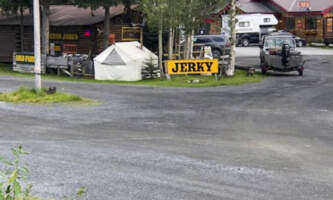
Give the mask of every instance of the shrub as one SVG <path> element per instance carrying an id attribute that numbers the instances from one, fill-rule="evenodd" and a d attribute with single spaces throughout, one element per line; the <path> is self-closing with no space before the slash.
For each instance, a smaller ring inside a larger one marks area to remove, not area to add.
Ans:
<path id="1" fill-rule="evenodd" d="M 22 181 L 25 180 L 29 172 L 28 167 L 27 169 L 26 164 L 22 164 L 20 160 L 22 156 L 29 153 L 24 152 L 22 146 L 20 145 L 16 148 L 12 149 L 12 153 L 14 157 L 13 161 L 0 156 L 0 171 L 0 200 L 40 200 L 40 198 L 31 196 L 32 185 L 30 184 L 23 186 Z M 64 199 L 68 200 L 72 200 L 79 199 L 84 196 L 86 192 L 85 188 L 81 187 L 77 192 L 75 197 L 69 197 L 71 198 L 65 197 Z"/>
<path id="2" fill-rule="evenodd" d="M 158 78 L 160 75 L 160 70 L 157 63 L 156 63 L 152 57 L 149 58 L 151 59 L 147 59 L 144 63 L 144 65 L 142 71 L 142 78 L 145 79 L 151 79 Z"/>
<path id="3" fill-rule="evenodd" d="M 0 200 L 36 200 L 39 198 L 32 197 L 30 194 L 32 185 L 28 185 L 25 187 L 22 186 L 21 181 L 25 179 L 29 171 L 20 161 L 21 156 L 28 154 L 22 150 L 22 146 L 20 145 L 16 148 L 11 150 L 14 157 L 14 160 L 8 160 L 0 156 L 0 163 L 4 165 L 5 170 L 0 171 Z"/>

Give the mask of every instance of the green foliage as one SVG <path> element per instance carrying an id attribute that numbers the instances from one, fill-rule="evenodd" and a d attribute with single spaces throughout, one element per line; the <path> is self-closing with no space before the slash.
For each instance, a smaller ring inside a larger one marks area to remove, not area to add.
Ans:
<path id="1" fill-rule="evenodd" d="M 94 10 L 100 7 L 109 7 L 115 5 L 117 5 L 119 2 L 119 0 L 75 0 L 74 3 L 75 4 L 80 7 L 88 8 L 89 7 Z"/>
<path id="2" fill-rule="evenodd" d="M 12 154 L 14 158 L 10 160 L 0 156 L 0 195 L 0 200 L 40 200 L 40 198 L 31 195 L 32 185 L 30 184 L 23 186 L 22 182 L 26 179 L 29 172 L 26 164 L 22 164 L 21 161 L 22 156 L 29 154 L 23 151 L 21 144 L 16 148 L 12 149 Z M 76 197 L 64 197 L 64 200 L 77 200 L 82 198 L 86 194 L 86 190 L 84 187 L 80 187 L 75 196 Z M 1 171 L 2 168 L 6 169 Z"/>
<path id="3" fill-rule="evenodd" d="M 26 177 L 29 172 L 25 164 L 22 164 L 20 160 L 22 156 L 28 153 L 24 152 L 21 145 L 16 148 L 12 149 L 12 153 L 15 159 L 11 160 L 8 160 L 0 156 L 0 164 L 4 165 L 7 170 L 3 171 L 0 171 L 0 200 L 38 200 L 30 195 L 32 186 L 30 185 L 23 187 L 21 182 L 26 179 Z"/>
<path id="4" fill-rule="evenodd" d="M 32 0 L 0 0 L 0 7 L 3 14 L 10 15 L 16 15 L 20 9 L 31 8 L 33 3 Z"/>
<path id="5" fill-rule="evenodd" d="M 84 99 L 78 96 L 73 95 L 65 93 L 57 92 L 53 94 L 48 94 L 48 92 L 44 89 L 40 90 L 30 89 L 23 87 L 22 87 L 17 90 L 13 92 L 9 93 L 0 93 L 0 101 L 19 103 L 88 103 L 92 101 L 90 100 Z"/>
<path id="6" fill-rule="evenodd" d="M 183 1 L 175 0 L 140 0 L 140 10 L 145 14 L 148 24 L 152 28 L 158 28 L 162 23 L 165 30 L 168 30 L 168 28 L 177 28 L 182 27 L 186 33 L 199 29 L 203 22 L 205 18 L 211 15 L 213 11 L 225 5 L 226 0 L 181 0 Z"/>
<path id="7" fill-rule="evenodd" d="M 142 75 L 143 79 L 151 79 L 158 78 L 160 74 L 160 70 L 157 63 L 153 61 L 155 60 L 151 57 L 151 58 L 146 60 L 144 63 L 144 65 L 142 71 Z"/>

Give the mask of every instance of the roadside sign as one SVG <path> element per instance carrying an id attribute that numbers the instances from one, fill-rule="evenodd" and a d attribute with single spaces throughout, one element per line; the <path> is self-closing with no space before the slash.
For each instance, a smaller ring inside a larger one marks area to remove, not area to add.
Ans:
<path id="1" fill-rule="evenodd" d="M 122 27 L 121 40 L 124 41 L 141 41 L 143 32 L 143 29 L 140 27 Z"/>
<path id="2" fill-rule="evenodd" d="M 182 75 L 189 74 L 207 74 L 218 73 L 218 60 L 216 59 L 191 59 L 189 60 L 171 60 L 167 61 L 168 73 L 170 75 L 179 75 L 184 74 Z"/>
<path id="3" fill-rule="evenodd" d="M 21 72 L 26 73 L 34 73 L 35 63 L 35 57 L 33 52 L 14 52 L 13 55 L 13 71 Z M 44 63 L 45 63 L 46 56 L 42 56 L 41 71 L 43 74 L 45 71 L 45 67 Z"/>

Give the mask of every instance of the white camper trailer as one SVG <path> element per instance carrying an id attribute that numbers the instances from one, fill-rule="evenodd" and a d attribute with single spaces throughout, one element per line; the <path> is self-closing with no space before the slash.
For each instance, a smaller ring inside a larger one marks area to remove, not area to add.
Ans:
<path id="1" fill-rule="evenodd" d="M 274 15 L 270 14 L 245 14 L 241 15 L 237 15 L 236 18 L 237 21 L 236 25 L 237 45 L 248 46 L 251 44 L 256 44 L 260 42 L 262 36 L 266 35 L 276 30 L 275 26 L 278 24 L 278 21 Z M 228 15 L 223 15 L 222 18 L 222 32 L 229 36 L 230 36 L 230 25 L 229 27 L 230 16 Z"/>

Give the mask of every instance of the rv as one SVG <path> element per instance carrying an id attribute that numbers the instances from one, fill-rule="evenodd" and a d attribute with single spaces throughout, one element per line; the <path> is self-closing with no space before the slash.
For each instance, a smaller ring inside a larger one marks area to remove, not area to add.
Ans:
<path id="1" fill-rule="evenodd" d="M 270 14 L 246 14 L 242 15 L 236 15 L 236 28 L 237 46 L 248 46 L 251 44 L 258 44 L 261 40 L 262 36 L 266 35 L 276 30 L 275 26 L 278 24 L 278 21 L 274 15 Z M 230 21 L 230 15 L 222 15 L 222 33 L 224 33 L 230 37 L 230 33 L 231 31 L 229 23 Z"/>

